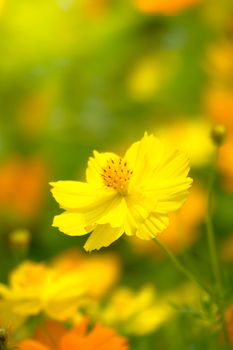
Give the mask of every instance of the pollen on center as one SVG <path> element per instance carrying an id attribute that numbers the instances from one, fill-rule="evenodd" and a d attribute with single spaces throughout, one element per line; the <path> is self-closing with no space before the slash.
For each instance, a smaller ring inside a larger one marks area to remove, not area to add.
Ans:
<path id="1" fill-rule="evenodd" d="M 122 194 L 124 194 L 127 192 L 127 188 L 131 177 L 133 173 L 133 172 L 129 167 L 127 161 L 120 157 L 116 157 L 118 158 L 112 158 L 107 161 L 106 165 L 103 169 L 102 176 L 105 186 L 109 188 L 115 189 L 117 191 Z"/>

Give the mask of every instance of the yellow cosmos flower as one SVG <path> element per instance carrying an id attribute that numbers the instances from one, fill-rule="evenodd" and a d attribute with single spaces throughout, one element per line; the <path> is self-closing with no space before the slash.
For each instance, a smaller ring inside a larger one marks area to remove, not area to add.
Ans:
<path id="1" fill-rule="evenodd" d="M 47 263 L 28 261 L 24 261 L 13 270 L 9 276 L 9 284 L 0 283 L 0 325 L 12 325 L 16 328 L 25 321 L 27 317 L 38 314 L 42 312 L 49 317 L 57 320 L 64 321 L 74 317 L 79 310 L 80 315 L 82 308 L 90 305 L 90 303 L 96 303 L 104 297 L 116 282 L 120 274 L 120 269 L 119 262 L 116 256 L 111 254 L 106 254 L 95 256 L 95 254 L 90 256 L 82 255 L 78 250 L 73 250 L 64 253 L 54 259 L 51 263 Z"/>
<path id="2" fill-rule="evenodd" d="M 52 192 L 55 199 L 66 212 L 54 217 L 53 225 L 66 234 L 73 236 L 81 236 L 93 231 L 85 244 L 84 248 L 89 251 L 109 245 L 125 233 L 129 235 L 135 235 L 141 239 L 150 240 L 169 225 L 168 214 L 180 208 L 187 196 L 187 191 L 192 181 L 187 175 L 189 170 L 189 163 L 186 154 L 176 150 L 169 150 L 153 136 L 146 133 L 142 139 L 132 145 L 122 157 L 112 153 L 100 153 L 94 150 L 94 156 L 89 159 L 86 175 L 87 182 L 67 181 L 61 181 L 50 183 L 53 187 Z"/>
<path id="3" fill-rule="evenodd" d="M 3 304 L 3 306 L 9 304 L 14 315 L 25 317 L 37 314 L 44 311 L 49 317 L 59 320 L 66 320 L 75 314 L 78 306 L 87 289 L 87 277 L 77 271 L 78 270 L 64 273 L 55 268 L 49 268 L 46 264 L 33 262 L 29 261 L 25 261 L 14 270 L 10 275 L 9 282 L 9 286 L 0 283 L 0 297 L 7 304 Z M 0 312 L 1 310 L 1 303 L 0 305 Z"/>

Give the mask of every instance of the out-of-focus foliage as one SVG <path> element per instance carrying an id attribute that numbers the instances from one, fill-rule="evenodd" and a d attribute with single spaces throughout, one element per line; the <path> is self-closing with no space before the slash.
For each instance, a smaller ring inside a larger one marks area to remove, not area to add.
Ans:
<path id="1" fill-rule="evenodd" d="M 215 168 L 214 194 L 212 200 L 213 219 L 223 279 L 227 326 L 232 343 L 233 218 L 232 214 L 233 196 L 233 2 L 227 0 L 58 0 L 0 0 L 0 267 L 1 288 L 0 311 L 0 328 L 6 328 L 9 340 L 9 347 L 20 339 L 31 339 L 44 314 L 56 319 L 66 319 L 71 327 L 88 315 L 90 326 L 99 321 L 129 338 L 129 348 L 136 350 L 159 349 L 184 350 L 188 348 L 217 350 L 223 348 L 223 340 L 215 305 L 199 290 L 191 288 L 189 299 L 183 288 L 186 281 L 174 268 L 154 243 L 122 238 L 93 257 L 86 253 L 80 254 L 73 253 L 73 248 L 81 248 L 86 238 L 65 236 L 51 225 L 53 217 L 61 212 L 50 193 L 48 182 L 60 180 L 84 180 L 86 164 L 94 149 L 121 154 L 146 131 L 154 134 L 168 144 L 189 154 L 194 184 L 187 202 L 181 210 L 170 217 L 171 226 L 159 236 L 193 273 L 210 286 L 215 287 L 210 265 L 205 226 L 206 205 L 210 172 Z M 225 143 L 221 146 L 217 155 L 209 137 L 212 126 L 217 123 L 225 125 L 227 133 Z M 75 285 L 75 273 L 85 279 L 80 288 Z M 72 312 L 67 316 L 63 314 L 61 308 L 68 303 Z M 106 251 L 111 256 L 101 257 Z"/>

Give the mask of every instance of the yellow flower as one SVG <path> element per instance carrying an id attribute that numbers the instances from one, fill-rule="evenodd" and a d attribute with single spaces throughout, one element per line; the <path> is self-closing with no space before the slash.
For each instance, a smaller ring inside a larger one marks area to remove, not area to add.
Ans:
<path id="1" fill-rule="evenodd" d="M 92 255 L 88 257 L 76 250 L 72 250 L 62 254 L 55 259 L 49 264 L 29 261 L 25 261 L 12 271 L 9 277 L 9 286 L 0 282 L 0 315 L 0 324 L 7 321 L 17 324 L 22 323 L 29 316 L 43 312 L 51 318 L 58 320 L 66 320 L 72 318 L 80 308 L 101 299 L 113 286 L 116 282 L 120 274 L 120 268 L 118 259 L 115 255 L 105 254 L 101 256 Z M 6 316 L 4 311 L 8 310 Z"/>
<path id="2" fill-rule="evenodd" d="M 80 251 L 76 249 L 72 249 L 65 252 L 57 257 L 53 262 L 52 266 L 60 271 L 64 274 L 76 271 L 79 271 L 80 275 L 87 276 L 86 287 L 86 295 L 92 299 L 100 299 L 115 285 L 118 280 L 120 276 L 121 270 L 120 261 L 117 255 L 109 254 L 103 254 L 84 255 Z"/>
<path id="3" fill-rule="evenodd" d="M 179 286 L 173 290 L 163 295 L 158 294 L 152 285 L 146 285 L 138 291 L 134 291 L 128 287 L 122 287 L 116 289 L 104 306 L 98 305 L 92 316 L 105 325 L 121 329 L 125 334 L 142 336 L 156 331 L 166 322 L 176 314 L 176 309 L 171 305 L 182 306 L 190 303 L 194 303 L 199 297 L 199 292 L 197 287 L 190 283 L 186 283 Z"/>
<path id="4" fill-rule="evenodd" d="M 149 240 L 168 227 L 169 222 L 168 214 L 180 208 L 187 196 L 187 191 L 192 181 L 187 175 L 189 170 L 188 158 L 185 153 L 175 150 L 169 150 L 152 135 L 145 133 L 144 137 L 129 148 L 123 158 L 113 153 L 99 153 L 94 150 L 94 156 L 89 159 L 86 175 L 87 182 L 67 181 L 59 181 L 51 184 L 53 187 L 52 192 L 55 199 L 66 212 L 54 217 L 53 225 L 66 234 L 73 236 L 81 236 L 93 231 L 85 244 L 84 248 L 89 251 L 109 245 L 120 237 L 124 232 L 128 235 L 135 235 L 142 239 Z"/>
<path id="5" fill-rule="evenodd" d="M 20 326 L 25 322 L 26 318 L 26 316 L 17 314 L 18 313 L 14 312 L 12 302 L 7 300 L 1 299 L 0 302 L 0 323 L 1 327 L 9 328 L 11 331 L 15 331 L 19 329 Z"/>
<path id="6" fill-rule="evenodd" d="M 86 291 L 87 286 L 86 282 L 87 278 L 77 270 L 64 273 L 55 268 L 51 268 L 42 263 L 38 263 L 27 261 L 25 261 L 14 270 L 10 276 L 10 285 L 8 286 L 0 283 L 0 297 L 11 306 L 12 313 L 19 316 L 23 316 L 27 317 L 31 315 L 35 315 L 43 311 L 50 317 L 59 320 L 66 320 L 75 314 L 81 298 Z"/>

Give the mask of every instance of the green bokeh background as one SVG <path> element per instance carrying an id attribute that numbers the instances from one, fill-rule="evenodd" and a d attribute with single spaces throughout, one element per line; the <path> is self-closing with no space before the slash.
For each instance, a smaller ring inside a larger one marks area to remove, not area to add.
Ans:
<path id="1" fill-rule="evenodd" d="M 182 117 L 189 119 L 204 117 L 206 112 L 203 101 L 206 89 L 212 82 L 207 68 L 208 64 L 207 55 L 209 47 L 219 41 L 233 39 L 233 6 L 229 0 L 202 0 L 199 5 L 179 12 L 173 16 L 140 12 L 132 1 L 126 0 L 99 1 L 95 0 L 7 0 L 3 3 L 0 15 L 0 159 L 2 164 L 16 154 L 26 160 L 40 156 L 48 171 L 48 181 L 79 179 L 84 179 L 86 163 L 93 150 L 123 152 L 133 142 L 142 137 L 145 131 L 156 133 L 156 128 Z M 40 209 L 33 219 L 20 219 L 14 213 L 8 216 L 2 211 L 0 227 L 1 234 L 0 271 L 1 278 L 4 282 L 11 268 L 24 258 L 39 260 L 48 259 L 69 247 L 82 247 L 85 238 L 69 238 L 51 227 L 52 219 L 59 210 L 46 185 Z M 208 328 L 199 329 L 193 316 L 188 313 L 179 313 L 176 319 L 168 323 L 153 335 L 130 339 L 132 350 L 167 349 L 220 349 L 216 342 L 217 334 Z M 123 238 L 105 250 L 117 252 L 121 257 L 124 269 L 122 283 L 138 288 L 150 281 L 154 282 L 159 290 L 168 290 L 184 278 L 165 260 L 158 262 L 147 256 L 137 256 L 128 243 Z M 219 243 L 233 231 L 232 210 L 232 194 L 224 193 L 217 180 L 216 186 L 218 215 L 215 219 Z M 189 258 L 183 256 L 184 261 L 194 270 L 211 280 L 204 237 L 189 251 Z M 8 237 L 13 229 L 28 228 L 31 234 L 31 243 L 27 253 L 14 251 L 9 243 Z M 233 283 L 232 264 L 224 266 L 224 276 L 227 290 L 231 291 Z M 192 170 L 192 174 L 205 182 L 208 176 L 208 167 Z M 199 230 L 204 233 L 204 223 Z"/>

